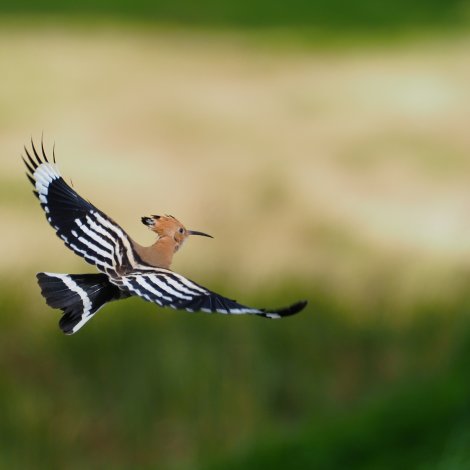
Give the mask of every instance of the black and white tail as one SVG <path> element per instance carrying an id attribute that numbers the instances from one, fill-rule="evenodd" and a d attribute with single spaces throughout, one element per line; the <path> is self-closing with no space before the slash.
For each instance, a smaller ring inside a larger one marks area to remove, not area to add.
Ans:
<path id="1" fill-rule="evenodd" d="M 61 330 L 66 334 L 72 334 L 78 331 L 85 323 L 89 321 L 100 308 L 110 301 L 126 297 L 127 295 L 121 291 L 115 286 L 109 282 L 108 277 L 104 274 L 72 274 L 38 273 L 37 278 L 43 296 L 50 307 L 60 309 L 64 312 L 59 324 Z"/>

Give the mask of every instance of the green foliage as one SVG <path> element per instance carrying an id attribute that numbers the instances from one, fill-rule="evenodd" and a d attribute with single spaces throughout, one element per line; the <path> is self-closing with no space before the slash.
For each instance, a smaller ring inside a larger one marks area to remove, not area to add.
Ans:
<path id="1" fill-rule="evenodd" d="M 293 0 L 289 2 L 274 2 L 267 0 L 246 0 L 227 2 L 217 2 L 213 0 L 206 0 L 195 2 L 188 0 L 171 1 L 167 0 L 136 0 L 131 2 L 126 0 L 115 1 L 107 0 L 73 2 L 69 1 L 47 0 L 40 2 L 30 0 L 4 1 L 0 5 L 0 11 L 7 13 L 37 13 L 74 15 L 78 14 L 140 19 L 172 24 L 212 27 L 274 27 L 330 29 L 339 32 L 354 30 L 383 30 L 387 31 L 419 26 L 444 26 L 459 24 L 466 21 L 465 12 L 469 2 L 465 0 L 449 0 L 445 2 L 438 0 L 420 0 L 412 2 L 401 0 L 386 0 L 379 2 L 372 0 L 361 0 L 353 3 L 343 0 Z"/>
<path id="2" fill-rule="evenodd" d="M 312 292 L 310 308 L 297 317 L 278 322 L 254 318 L 189 314 L 162 310 L 134 298 L 109 306 L 78 334 L 67 338 L 57 328 L 58 313 L 41 305 L 36 291 L 29 299 L 19 290 L 13 288 L 2 291 L 0 320 L 2 375 L 0 379 L 0 468 L 286 468 L 357 469 L 426 468 L 463 468 L 469 457 L 467 442 L 470 431 L 470 379 L 466 371 L 470 350 L 470 322 L 458 306 L 421 307 L 413 322 L 399 328 L 380 318 L 355 322 L 360 314 L 318 292 Z M 272 303 L 280 303 L 274 294 Z"/>
<path id="3" fill-rule="evenodd" d="M 344 415 L 323 417 L 315 420 L 303 431 L 293 436 L 264 443 L 241 457 L 225 461 L 209 468 L 239 469 L 261 468 L 324 469 L 382 469 L 453 468 L 466 469 L 470 463 L 469 439 L 470 435 L 470 407 L 468 401 L 470 382 L 461 370 L 459 375 L 445 375 L 436 379 L 419 382 L 411 378 L 410 383 L 375 401 L 368 402 Z M 454 462 L 449 467 L 443 462 Z"/>

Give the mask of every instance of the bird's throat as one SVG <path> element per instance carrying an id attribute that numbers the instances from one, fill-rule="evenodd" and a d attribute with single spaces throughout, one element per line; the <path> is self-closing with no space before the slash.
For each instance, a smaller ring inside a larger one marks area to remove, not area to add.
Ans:
<path id="1" fill-rule="evenodd" d="M 143 247 L 136 244 L 135 249 L 144 262 L 152 266 L 169 269 L 171 265 L 173 256 L 177 247 L 177 242 L 172 237 L 164 236 L 158 239 L 154 244 L 148 247 Z"/>

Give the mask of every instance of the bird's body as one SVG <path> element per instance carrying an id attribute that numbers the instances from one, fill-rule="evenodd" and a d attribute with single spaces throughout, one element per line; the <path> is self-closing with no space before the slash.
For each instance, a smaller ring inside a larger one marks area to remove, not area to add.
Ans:
<path id="1" fill-rule="evenodd" d="M 252 314 L 269 318 L 279 318 L 297 313 L 305 307 L 306 302 L 299 302 L 286 308 L 270 310 L 251 308 L 219 295 L 170 270 L 173 257 L 190 235 L 211 236 L 201 232 L 187 230 L 182 223 L 172 216 L 160 216 L 142 217 L 142 222 L 158 236 L 156 242 L 148 247 L 142 246 L 130 238 L 119 225 L 92 204 L 81 197 L 63 179 L 55 163 L 49 163 L 42 145 L 42 159 L 32 143 L 32 153 L 25 148 L 27 159 L 23 159 L 28 169 L 27 177 L 35 188 L 34 192 L 38 198 L 49 222 L 59 236 L 69 248 L 99 270 L 99 274 L 74 275 L 70 274 L 38 273 L 37 278 L 43 294 L 49 306 L 63 310 L 60 327 L 67 334 L 76 333 L 105 303 L 135 295 L 161 306 L 190 311 L 200 311 L 233 314 Z"/>

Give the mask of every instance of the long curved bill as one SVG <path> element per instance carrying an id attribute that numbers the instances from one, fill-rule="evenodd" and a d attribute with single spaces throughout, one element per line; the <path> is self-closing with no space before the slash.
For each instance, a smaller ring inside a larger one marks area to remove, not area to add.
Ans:
<path id="1" fill-rule="evenodd" d="M 191 235 L 196 235 L 203 236 L 207 237 L 214 238 L 214 237 L 208 234 L 198 231 L 188 230 L 188 234 Z"/>

